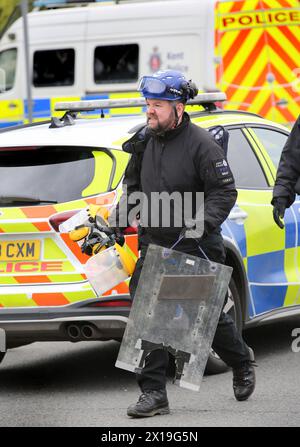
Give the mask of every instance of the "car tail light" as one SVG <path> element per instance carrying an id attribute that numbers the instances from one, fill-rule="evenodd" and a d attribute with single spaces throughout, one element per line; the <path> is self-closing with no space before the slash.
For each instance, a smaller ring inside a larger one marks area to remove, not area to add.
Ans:
<path id="1" fill-rule="evenodd" d="M 138 229 L 136 228 L 138 227 L 131 226 L 129 227 L 127 227 L 124 231 L 124 235 L 128 235 L 137 234 Z"/>
<path id="2" fill-rule="evenodd" d="M 91 304 L 90 305 L 89 307 L 131 307 L 131 305 L 132 303 L 130 299 L 124 300 L 126 299 L 121 299 L 123 300 L 114 300 L 98 301 Z"/>
<path id="3" fill-rule="evenodd" d="M 59 225 L 60 225 L 67 220 L 77 213 L 78 213 L 78 210 L 71 210 L 69 211 L 58 213 L 52 216 L 49 220 L 49 222 L 53 228 L 56 232 L 59 232 Z"/>

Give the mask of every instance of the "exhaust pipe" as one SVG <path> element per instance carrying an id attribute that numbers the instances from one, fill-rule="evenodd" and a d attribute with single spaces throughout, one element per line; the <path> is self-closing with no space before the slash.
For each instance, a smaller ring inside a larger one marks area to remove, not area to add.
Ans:
<path id="1" fill-rule="evenodd" d="M 88 325 L 83 325 L 81 329 L 81 334 L 83 338 L 88 339 L 94 339 L 99 337 L 100 333 L 100 332 L 96 326 L 90 325 L 86 324 Z"/>
<path id="2" fill-rule="evenodd" d="M 79 340 L 81 335 L 80 328 L 80 327 L 74 324 L 70 324 L 67 328 L 67 333 L 70 338 L 72 341 Z"/>

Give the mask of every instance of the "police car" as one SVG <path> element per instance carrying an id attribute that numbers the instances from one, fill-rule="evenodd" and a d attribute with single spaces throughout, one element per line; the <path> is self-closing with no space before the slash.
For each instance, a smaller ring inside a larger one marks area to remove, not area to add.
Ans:
<path id="1" fill-rule="evenodd" d="M 49 121 L 2 130 L 0 135 L 0 352 L 1 361 L 8 349 L 37 341 L 69 341 L 122 339 L 131 304 L 128 291 L 129 279 L 98 297 L 85 275 L 84 266 L 88 259 L 76 242 L 72 241 L 68 233 L 59 233 L 59 226 L 79 211 L 91 204 L 103 205 L 110 210 L 117 202 L 121 192 L 122 177 L 130 155 L 122 151 L 122 145 L 145 120 L 144 114 L 115 116 L 124 113 L 143 111 L 143 98 L 125 100 L 89 101 L 59 104 L 56 109 L 65 111 L 63 116 Z M 227 264 L 233 267 L 229 301 L 226 310 L 232 313 L 240 329 L 268 322 L 300 312 L 299 231 L 300 220 L 298 199 L 285 213 L 285 230 L 281 230 L 273 223 L 271 200 L 276 170 L 282 149 L 289 133 L 287 128 L 253 114 L 237 111 L 224 111 L 216 107 L 215 102 L 225 98 L 216 94 L 200 94 L 188 108 L 194 123 L 206 129 L 221 125 L 229 131 L 228 161 L 234 174 L 238 193 L 238 201 L 221 229 L 227 250 Z M 133 256 L 138 256 L 136 230 L 127 229 L 126 243 Z M 224 366 L 220 359 L 212 355 L 209 361 L 209 371 L 214 372 L 223 370 Z"/>

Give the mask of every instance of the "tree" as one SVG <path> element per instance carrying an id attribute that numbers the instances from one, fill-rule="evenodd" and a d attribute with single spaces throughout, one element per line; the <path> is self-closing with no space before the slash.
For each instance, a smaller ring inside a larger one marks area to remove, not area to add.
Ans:
<path id="1" fill-rule="evenodd" d="M 13 18 L 12 22 L 13 21 L 20 17 L 21 13 L 20 9 L 19 7 L 17 11 L 16 9 L 20 4 L 20 0 L 0 0 L 0 35 L 11 17 Z M 33 0 L 28 0 L 28 7 L 30 11 L 32 8 Z M 14 16 L 12 17 L 13 12 Z"/>

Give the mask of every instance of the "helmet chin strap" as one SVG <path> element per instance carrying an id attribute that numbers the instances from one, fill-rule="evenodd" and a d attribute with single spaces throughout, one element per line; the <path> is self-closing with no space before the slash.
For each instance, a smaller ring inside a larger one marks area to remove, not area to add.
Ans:
<path id="1" fill-rule="evenodd" d="M 178 113 L 176 108 L 176 104 L 173 104 L 173 108 L 175 116 L 175 123 L 174 127 L 175 129 L 178 125 L 179 119 Z"/>
<path id="2" fill-rule="evenodd" d="M 179 119 L 181 123 L 182 114 L 180 118 L 178 115 L 177 108 L 176 109 L 176 104 L 173 104 L 173 108 L 175 117 L 174 129 L 175 128 L 180 124 L 179 121 Z"/>

